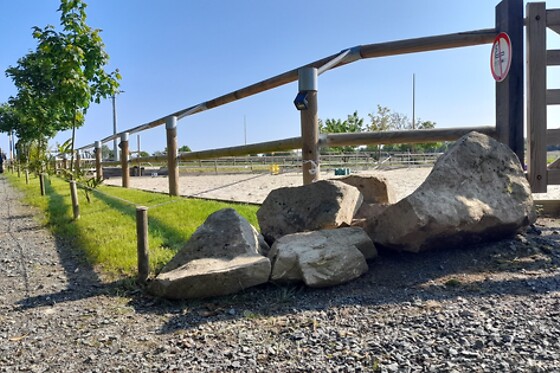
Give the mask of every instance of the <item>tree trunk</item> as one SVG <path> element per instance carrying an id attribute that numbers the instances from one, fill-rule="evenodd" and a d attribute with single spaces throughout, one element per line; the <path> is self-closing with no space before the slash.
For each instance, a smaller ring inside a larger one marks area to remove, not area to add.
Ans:
<path id="1" fill-rule="evenodd" d="M 73 171 L 74 167 L 74 154 L 75 142 L 76 122 L 76 116 L 75 114 L 73 121 L 72 130 L 71 149 L 71 157 L 70 168 L 71 180 L 74 180 L 74 175 Z"/>

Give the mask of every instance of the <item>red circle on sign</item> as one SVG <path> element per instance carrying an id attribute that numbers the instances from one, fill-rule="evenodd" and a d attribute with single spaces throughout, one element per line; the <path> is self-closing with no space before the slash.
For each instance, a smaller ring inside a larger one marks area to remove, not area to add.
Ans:
<path id="1" fill-rule="evenodd" d="M 491 70 L 493 78 L 498 82 L 503 81 L 507 76 L 511 66 L 512 54 L 511 42 L 509 37 L 507 33 L 503 32 L 497 35 L 493 43 L 490 62 L 491 66 Z"/>

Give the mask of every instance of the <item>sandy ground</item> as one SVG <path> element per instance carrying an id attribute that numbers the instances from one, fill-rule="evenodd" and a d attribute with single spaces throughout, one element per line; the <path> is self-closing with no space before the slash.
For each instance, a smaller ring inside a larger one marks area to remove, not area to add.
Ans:
<path id="1" fill-rule="evenodd" d="M 274 175 L 268 174 L 242 174 L 220 175 L 197 175 L 181 176 L 179 181 L 180 195 L 184 196 L 231 201 L 254 203 L 262 203 L 271 190 L 282 187 L 302 185 L 302 173 L 287 173 Z M 430 172 L 432 168 L 401 168 L 397 169 L 362 171 L 357 174 L 379 175 L 386 178 L 395 191 L 398 200 L 402 199 L 414 191 L 425 179 Z M 130 177 L 130 187 L 139 189 L 166 193 L 168 189 L 168 180 L 167 176 Z M 549 186 L 549 192 L 534 194 L 534 198 L 538 200 L 551 199 L 560 199 L 560 186 Z M 121 178 L 111 178 L 103 182 L 107 185 L 122 186 Z M 322 179 L 332 179 L 336 178 L 332 172 L 320 174 Z"/>

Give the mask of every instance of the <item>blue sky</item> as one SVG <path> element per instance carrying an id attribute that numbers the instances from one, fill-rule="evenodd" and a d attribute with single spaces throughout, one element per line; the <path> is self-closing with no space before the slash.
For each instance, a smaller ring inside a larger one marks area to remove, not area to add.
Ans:
<path id="1" fill-rule="evenodd" d="M 488 28 L 494 27 L 496 0 L 451 1 L 447 0 L 396 0 L 392 1 L 362 0 L 287 0 L 279 1 L 245 0 L 158 0 L 88 0 L 88 25 L 104 30 L 101 35 L 111 58 L 109 69 L 119 68 L 123 77 L 121 89 L 126 91 L 117 98 L 118 123 L 119 131 L 139 125 L 254 83 L 356 45 Z M 490 45 L 364 60 L 327 72 L 319 78 L 319 118 L 344 118 L 355 110 L 365 118 L 378 104 L 412 117 L 412 75 L 416 74 L 416 115 L 422 119 L 436 121 L 438 128 L 494 124 L 494 81 L 489 70 Z M 244 120 L 249 143 L 300 136 L 299 115 L 292 102 L 297 92 L 297 82 L 183 119 L 179 123 L 179 143 L 197 150 L 244 144 Z M 0 0 L 0 70 L 4 70 L 37 45 L 30 35 L 32 26 L 59 25 L 58 0 Z M 77 146 L 88 144 L 112 134 L 112 103 L 108 100 L 90 108 L 84 126 L 77 132 Z M 151 153 L 166 146 L 164 126 L 141 133 L 142 148 Z M 11 80 L 2 75 L 0 79 L 0 103 L 16 93 Z M 549 111 L 549 128 L 560 127 L 560 110 L 552 107 Z M 549 88 L 560 88 L 558 71 L 549 67 Z M 560 48 L 560 35 L 549 33 L 549 48 Z M 62 142 L 70 137 L 70 133 L 61 133 L 51 143 Z M 7 136 L 0 133 L 0 148 L 8 149 Z M 560 0 L 548 0 L 547 8 L 560 8 Z M 131 147 L 136 149 L 136 134 L 131 139 Z"/>

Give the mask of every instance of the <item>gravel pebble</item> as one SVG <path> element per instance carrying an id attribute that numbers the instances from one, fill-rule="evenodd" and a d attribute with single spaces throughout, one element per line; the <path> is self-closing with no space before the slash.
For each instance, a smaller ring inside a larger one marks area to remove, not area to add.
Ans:
<path id="1" fill-rule="evenodd" d="M 560 247 L 553 232 L 560 230 L 558 221 L 541 219 L 538 226 L 516 238 L 474 248 L 416 255 L 384 253 L 370 265 L 370 272 L 355 281 L 329 289 L 310 289 L 299 286 L 279 287 L 267 284 L 233 296 L 190 302 L 172 302 L 150 297 L 123 282 L 104 282 L 93 269 L 83 262 L 67 243 L 55 239 L 35 220 L 36 211 L 22 204 L 20 195 L 0 175 L 0 365 L 0 372 L 62 372 L 77 371 L 100 372 L 272 372 L 551 372 L 560 370 Z"/>

